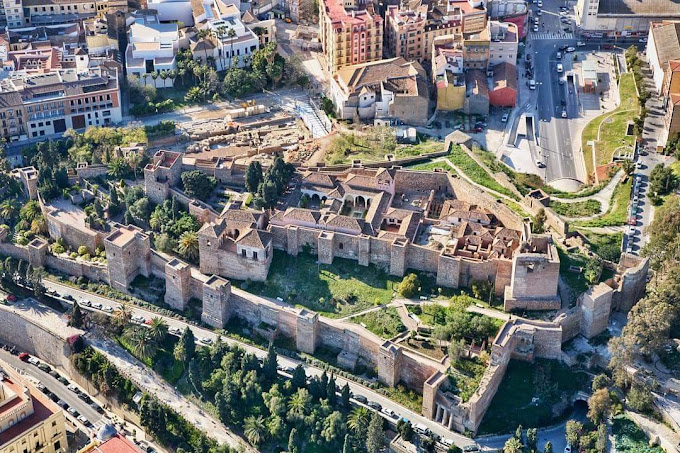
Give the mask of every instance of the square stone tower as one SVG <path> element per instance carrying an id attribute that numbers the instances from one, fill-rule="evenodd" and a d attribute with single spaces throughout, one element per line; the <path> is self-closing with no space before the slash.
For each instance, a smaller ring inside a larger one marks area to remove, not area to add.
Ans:
<path id="1" fill-rule="evenodd" d="M 170 187 L 175 185 L 180 181 L 182 166 L 182 153 L 160 150 L 155 154 L 151 163 L 147 164 L 144 170 L 144 174 L 145 192 L 150 201 L 160 205 L 168 196 Z"/>
<path id="2" fill-rule="evenodd" d="M 587 338 L 592 338 L 607 329 L 612 303 L 613 289 L 604 283 L 600 283 L 590 288 L 582 294 L 580 299 L 582 316 L 581 321 L 581 333 Z"/>
<path id="3" fill-rule="evenodd" d="M 137 275 L 150 276 L 150 238 L 140 229 L 132 225 L 119 227 L 104 239 L 104 243 L 108 264 L 109 284 L 114 288 L 120 291 L 127 292 L 130 284 Z"/>
<path id="4" fill-rule="evenodd" d="M 296 346 L 298 350 L 306 353 L 313 354 L 315 350 L 317 340 L 318 314 L 304 309 L 300 311 L 297 317 L 296 330 Z"/>
<path id="5" fill-rule="evenodd" d="M 218 328 L 223 328 L 226 323 L 229 319 L 231 315 L 231 306 L 230 302 L 231 294 L 231 282 L 213 274 L 203 285 L 203 307 L 201 319 L 205 323 Z"/>
<path id="6" fill-rule="evenodd" d="M 165 264 L 166 287 L 165 298 L 165 303 L 177 310 L 184 310 L 190 297 L 190 292 L 191 270 L 188 264 L 176 258 L 175 258 Z"/>
<path id="7" fill-rule="evenodd" d="M 378 378 L 380 382 L 391 387 L 395 387 L 400 379 L 400 371 L 403 351 L 399 346 L 389 341 L 386 341 L 380 346 L 378 358 Z"/>
<path id="8" fill-rule="evenodd" d="M 45 267 L 45 260 L 48 248 L 48 242 L 40 238 L 36 237 L 29 243 L 27 247 L 28 251 L 28 258 L 29 264 L 35 268 L 38 267 Z"/>

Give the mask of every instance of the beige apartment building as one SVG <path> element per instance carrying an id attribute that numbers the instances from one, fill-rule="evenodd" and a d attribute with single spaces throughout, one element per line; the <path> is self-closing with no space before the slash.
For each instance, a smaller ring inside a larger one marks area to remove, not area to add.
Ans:
<path id="1" fill-rule="evenodd" d="M 403 57 L 409 60 L 416 60 L 421 61 L 427 58 L 429 53 L 425 43 L 425 27 L 427 20 L 427 5 L 420 5 L 414 10 L 400 10 L 399 5 L 389 5 L 385 17 L 385 52 L 391 57 Z"/>
<path id="2" fill-rule="evenodd" d="M 375 13 L 371 4 L 347 1 L 343 3 L 342 0 L 325 0 L 319 9 L 320 27 L 320 38 L 324 55 L 326 59 L 326 68 L 333 74 L 339 69 L 347 66 L 365 63 L 382 59 L 383 47 L 383 19 L 379 14 Z"/>
<path id="3" fill-rule="evenodd" d="M 68 450 L 64 416 L 62 409 L 50 400 L 12 369 L 6 362 L 0 361 L 0 453 L 23 453 L 27 452 L 60 453 Z"/>

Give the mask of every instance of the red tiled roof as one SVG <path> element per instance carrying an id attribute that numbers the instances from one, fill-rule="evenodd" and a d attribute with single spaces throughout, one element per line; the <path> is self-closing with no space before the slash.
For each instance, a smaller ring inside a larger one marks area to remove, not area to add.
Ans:
<path id="1" fill-rule="evenodd" d="M 136 445 L 126 438 L 118 434 L 115 435 L 100 445 L 90 450 L 91 452 L 112 453 L 138 453 L 141 451 Z"/>

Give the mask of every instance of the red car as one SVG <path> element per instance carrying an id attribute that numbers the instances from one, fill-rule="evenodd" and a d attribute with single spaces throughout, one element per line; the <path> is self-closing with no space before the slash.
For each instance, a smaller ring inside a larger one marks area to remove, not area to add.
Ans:
<path id="1" fill-rule="evenodd" d="M 27 353 L 23 352 L 24 353 L 20 353 L 19 356 L 20 360 L 27 362 L 30 357 L 31 356 Z"/>
<path id="2" fill-rule="evenodd" d="M 11 294 L 9 294 L 6 299 L 11 302 L 15 302 L 17 301 L 17 297 L 15 295 Z"/>

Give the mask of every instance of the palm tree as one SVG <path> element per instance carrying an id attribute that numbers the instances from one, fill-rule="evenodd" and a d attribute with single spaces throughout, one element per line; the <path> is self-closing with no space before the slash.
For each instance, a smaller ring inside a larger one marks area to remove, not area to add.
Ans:
<path id="1" fill-rule="evenodd" d="M 205 29 L 201 29 L 203 30 L 199 30 L 197 35 L 200 41 L 202 39 L 206 40 L 205 39 L 211 34 L 209 30 Z M 207 65 L 208 59 L 207 48 L 205 44 L 205 42 L 203 47 L 205 58 L 205 62 Z"/>
<path id="2" fill-rule="evenodd" d="M 139 165 L 141 161 L 141 157 L 139 153 L 135 152 L 132 152 L 128 154 L 127 159 L 128 164 L 132 167 L 135 181 L 137 178 L 137 173 L 136 175 L 137 168 Z"/>
<path id="3" fill-rule="evenodd" d="M 152 337 L 157 344 L 162 343 L 165 339 L 168 333 L 168 326 L 165 320 L 159 317 L 154 317 L 151 321 L 149 327 L 149 331 Z"/>
<path id="4" fill-rule="evenodd" d="M 154 356 L 157 350 L 157 344 L 152 335 L 149 329 L 135 327 L 130 329 L 125 333 L 131 343 L 133 353 L 142 360 L 148 359 Z"/>
<path id="5" fill-rule="evenodd" d="M 159 74 L 159 75 L 163 82 L 163 88 L 166 88 L 166 79 L 168 78 L 168 74 L 166 70 L 162 70 Z"/>
<path id="6" fill-rule="evenodd" d="M 180 236 L 178 246 L 178 250 L 181 255 L 189 260 L 194 261 L 198 258 L 199 252 L 199 248 L 198 237 L 196 232 L 186 231 Z"/>
<path id="7" fill-rule="evenodd" d="M 352 411 L 348 417 L 347 422 L 347 426 L 355 435 L 360 433 L 365 432 L 370 422 L 371 414 L 369 410 L 365 407 L 359 406 Z"/>
<path id="8" fill-rule="evenodd" d="M 14 199 L 9 198 L 0 203 L 0 216 L 6 221 L 10 222 L 18 215 L 19 209 L 17 201 Z"/>
<path id="9" fill-rule="evenodd" d="M 122 303 L 118 309 L 115 314 L 115 318 L 119 321 L 121 325 L 127 325 L 130 321 L 132 314 L 130 307 L 126 303 Z"/>
<path id="10" fill-rule="evenodd" d="M 629 176 L 633 174 L 635 167 L 635 166 L 631 160 L 626 159 L 621 163 L 621 168 L 624 170 L 625 174 Z"/>
<path id="11" fill-rule="evenodd" d="M 153 231 L 160 231 L 164 223 L 164 216 L 161 210 L 155 210 L 150 214 L 149 225 Z"/>
<path id="12" fill-rule="evenodd" d="M 220 25 L 217 29 L 217 33 L 219 45 L 219 53 L 221 65 L 221 69 L 224 70 L 225 68 L 225 57 L 224 53 L 222 49 L 222 39 L 225 35 L 228 28 L 224 25 Z"/>
<path id="13" fill-rule="evenodd" d="M 119 180 L 125 176 L 126 170 L 125 165 L 126 167 L 125 159 L 117 158 L 112 160 L 109 164 L 108 174 L 115 179 Z"/>
<path id="14" fill-rule="evenodd" d="M 159 76 L 159 72 L 157 71 L 155 71 L 151 73 L 151 76 L 154 82 L 154 88 L 156 85 L 156 81 Z"/>
<path id="15" fill-rule="evenodd" d="M 174 82 L 177 76 L 177 71 L 173 69 L 172 69 L 167 72 L 167 75 L 174 87 Z"/>
<path id="16" fill-rule="evenodd" d="M 292 414 L 301 418 L 308 412 L 311 400 L 308 390 L 304 388 L 300 388 L 296 393 L 292 395 L 289 401 L 288 406 L 289 412 L 293 413 Z"/>
<path id="17" fill-rule="evenodd" d="M 519 441 L 516 437 L 512 437 L 506 441 L 503 451 L 505 453 L 521 453 L 523 450 L 523 446 L 520 440 Z"/>
<path id="18" fill-rule="evenodd" d="M 144 80 L 144 84 L 146 87 L 148 76 L 149 78 L 149 74 L 148 73 L 144 73 L 142 76 Z"/>
<path id="19" fill-rule="evenodd" d="M 243 429 L 246 437 L 250 443 L 256 446 L 265 440 L 267 432 L 265 425 L 265 421 L 263 416 L 253 417 L 255 416 L 251 416 L 245 419 Z"/>
<path id="20" fill-rule="evenodd" d="M 234 29 L 233 28 L 229 28 L 227 35 L 230 39 L 231 40 L 230 59 L 230 70 L 232 66 L 231 62 L 231 58 L 233 58 L 233 54 L 234 54 L 233 50 L 234 42 L 234 38 L 236 37 L 236 33 Z"/>

